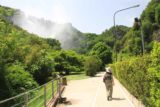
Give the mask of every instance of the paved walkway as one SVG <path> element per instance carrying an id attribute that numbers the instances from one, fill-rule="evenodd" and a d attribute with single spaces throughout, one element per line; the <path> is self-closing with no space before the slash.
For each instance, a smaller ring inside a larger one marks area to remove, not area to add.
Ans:
<path id="1" fill-rule="evenodd" d="M 104 73 L 101 73 L 96 76 L 96 77 L 80 80 L 70 81 L 64 92 L 63 97 L 67 97 L 67 101 L 69 101 L 65 104 L 60 104 L 56 106 L 59 107 L 134 107 L 134 106 L 131 102 L 127 97 L 125 93 L 117 80 L 115 80 L 115 84 L 113 88 L 113 99 L 112 101 L 108 101 L 106 96 L 106 92 L 104 82 L 103 84 L 102 80 Z"/>

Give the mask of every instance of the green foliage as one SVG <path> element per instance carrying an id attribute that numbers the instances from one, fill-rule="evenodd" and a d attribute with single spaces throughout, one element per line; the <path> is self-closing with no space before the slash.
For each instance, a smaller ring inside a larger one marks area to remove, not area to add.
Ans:
<path id="1" fill-rule="evenodd" d="M 96 44 L 95 44 L 91 51 L 90 50 L 90 55 L 95 55 L 99 57 L 97 58 L 100 58 L 102 62 L 102 66 L 104 67 L 106 63 L 107 64 L 112 62 L 112 53 L 110 47 L 101 42 Z M 103 67 L 102 69 L 104 69 Z"/>
<path id="2" fill-rule="evenodd" d="M 32 76 L 28 72 L 23 69 L 25 68 L 18 63 L 14 63 L 16 64 L 11 64 L 10 66 L 10 64 L 5 66 L 5 70 L 6 72 L 4 73 L 5 79 L 5 81 L 7 85 L 7 87 L 12 96 L 17 95 L 19 93 L 24 92 L 30 89 L 32 89 L 38 86 L 38 85 L 34 80 Z"/>
<path id="3" fill-rule="evenodd" d="M 39 84 L 43 84 L 47 82 L 51 79 L 56 78 L 57 71 L 66 71 L 66 75 L 67 74 L 73 71 L 78 72 L 83 71 L 83 57 L 72 51 L 60 51 L 61 49 L 59 41 L 50 38 L 44 39 L 37 36 L 38 35 L 31 34 L 20 28 L 12 24 L 10 21 L 11 16 L 14 14 L 14 9 L 12 14 L 9 12 L 13 10 L 9 8 L 5 8 L 0 6 L 0 73 L 2 74 L 0 77 L 0 82 L 1 86 L 0 89 L 0 93 L 2 93 L 2 95 L 0 95 L 0 99 L 4 99 L 17 94 L 36 87 Z M 75 38 L 74 37 L 75 42 L 80 40 Z"/>
<path id="4" fill-rule="evenodd" d="M 148 55 L 141 57 L 142 56 L 138 57 L 130 58 L 127 60 L 113 64 L 111 66 L 113 69 L 113 73 L 129 91 L 136 97 L 142 100 L 145 105 L 151 107 L 159 107 L 160 105 L 159 99 L 160 93 L 160 83 L 159 85 L 160 77 L 159 79 L 160 75 L 160 43 L 155 43 L 154 46 L 153 51 L 152 51 L 150 56 Z"/>
<path id="5" fill-rule="evenodd" d="M 157 105 L 155 106 L 158 107 L 160 106 L 159 95 L 160 97 L 160 82 L 159 84 L 160 80 L 160 43 L 155 42 L 153 50 L 151 54 L 152 63 L 151 64 L 150 68 L 148 68 L 149 73 L 151 76 L 150 80 L 151 78 L 150 85 L 151 85 L 150 94 L 151 98 L 150 96 L 150 102 L 152 106 L 153 106 Z"/>
<path id="6" fill-rule="evenodd" d="M 127 53 L 133 55 L 139 55 L 140 54 L 142 49 L 141 48 L 142 44 L 141 46 L 141 35 L 140 31 L 134 31 L 132 28 L 125 36 L 122 41 L 123 41 L 124 44 L 123 45 L 122 51 L 123 53 Z"/>
<path id="7" fill-rule="evenodd" d="M 50 53 L 44 52 L 47 50 L 39 50 L 41 51 L 37 51 L 37 53 L 34 53 L 34 57 L 31 62 L 28 66 L 30 67 L 28 68 L 30 72 L 38 83 L 43 84 L 49 81 L 49 77 L 53 76 L 52 75 L 52 71 L 53 72 L 55 71 L 54 66 L 55 66 L 54 64 L 53 57 L 48 54 Z"/>
<path id="8" fill-rule="evenodd" d="M 15 10 L 10 8 L 6 7 L 3 6 L 3 8 L 0 4 L 0 17 L 3 18 L 8 18 L 14 14 Z"/>
<path id="9" fill-rule="evenodd" d="M 91 33 L 87 33 L 83 35 L 83 39 L 80 43 L 80 45 L 78 49 L 76 49 L 77 52 L 81 54 L 88 54 L 88 53 L 92 48 L 96 42 L 95 39 L 96 39 L 98 35 Z"/>
<path id="10" fill-rule="evenodd" d="M 61 45 L 59 41 L 54 39 L 48 38 L 47 37 L 47 42 L 51 47 L 52 49 L 56 50 L 60 50 L 61 48 L 61 46 L 59 45 Z"/>
<path id="11" fill-rule="evenodd" d="M 115 37 L 117 38 L 117 42 L 119 42 L 127 32 L 129 29 L 128 27 L 120 25 L 121 26 L 116 26 L 116 28 L 113 27 L 108 30 L 105 30 L 102 34 L 98 35 L 93 33 L 85 33 L 83 36 L 83 38 L 80 44 L 80 49 L 79 47 L 76 51 L 79 53 L 84 54 L 88 54 L 94 46 L 96 44 L 100 42 L 102 42 L 106 44 L 107 46 L 111 47 L 112 50 L 114 46 L 116 41 L 115 42 Z M 117 35 L 117 37 L 114 33 L 116 30 Z M 119 48 L 118 46 L 117 49 Z"/>
<path id="12" fill-rule="evenodd" d="M 10 21 L 11 16 L 12 16 L 16 10 L 5 7 L 0 6 L 0 74 L 1 72 L 0 81 L 1 88 L 0 86 L 0 92 L 4 95 L 0 95 L 0 99 L 4 99 L 17 94 L 36 87 L 38 82 L 40 84 L 47 82 L 50 77 L 52 76 L 52 72 L 54 72 L 54 67 L 53 56 L 49 55 L 54 51 L 60 49 L 60 45 L 58 41 L 52 39 L 52 40 L 48 41 L 45 39 L 38 37 L 37 35 L 31 34 L 20 28 L 14 25 Z M 54 41 L 54 43 L 50 43 L 50 41 Z"/>
<path id="13" fill-rule="evenodd" d="M 121 26 L 118 26 L 114 27 L 116 28 L 112 27 L 108 30 L 107 30 L 101 34 L 101 35 L 97 37 L 97 40 L 100 40 L 96 42 L 103 42 L 112 48 L 114 48 L 116 43 L 114 42 L 118 42 L 122 40 L 125 35 L 129 30 L 129 28 L 125 26 L 119 25 Z"/>
<path id="14" fill-rule="evenodd" d="M 153 33 L 152 23 L 148 21 L 144 21 L 142 24 L 142 30 L 144 37 L 145 41 L 150 42 L 152 33 Z"/>
<path id="15" fill-rule="evenodd" d="M 116 51 L 118 55 L 118 59 L 123 60 L 112 65 L 113 70 L 114 74 L 133 95 L 140 99 L 148 106 L 152 106 L 159 107 L 160 105 L 159 99 L 160 93 L 160 78 L 159 80 L 160 74 L 160 63 L 160 43 L 155 43 L 153 47 L 153 41 L 155 40 L 160 41 L 160 25 L 160 0 L 152 0 L 142 14 L 141 17 L 142 27 L 137 23 L 134 24 L 133 28 L 129 28 L 124 26 L 116 26 L 104 31 L 103 33 L 99 35 L 91 33 L 83 34 L 77 31 L 73 32 L 73 35 L 77 35 L 72 39 L 68 40 L 73 43 L 71 48 L 77 51 L 78 53 L 86 55 L 92 55 L 87 58 L 72 51 L 65 51 L 61 50 L 61 44 L 57 40 L 49 38 L 45 39 L 39 37 L 33 34 L 28 33 L 17 26 L 13 25 L 10 18 L 14 14 L 15 10 L 5 7 L 0 6 L 0 74 L 0 85 L 1 83 L 0 92 L 0 99 L 4 99 L 8 97 L 33 88 L 37 86 L 37 83 L 42 84 L 57 76 L 57 71 L 60 73 L 65 72 L 65 74 L 80 73 L 85 70 L 86 75 L 95 76 L 97 72 L 101 69 L 103 69 L 105 64 L 111 63 Z M 135 57 L 132 56 L 140 55 L 142 50 L 141 39 L 141 31 L 140 26 L 144 35 L 145 47 L 148 53 L 149 53 L 152 48 L 154 48 L 150 55 L 147 55 Z M 67 43 L 64 47 L 68 48 L 69 46 Z"/>
<path id="16" fill-rule="evenodd" d="M 160 3 L 156 8 L 155 13 L 155 17 L 156 23 L 160 24 Z"/>
<path id="17" fill-rule="evenodd" d="M 64 72 L 65 72 L 66 75 L 70 74 L 70 72 L 79 72 L 83 70 L 82 67 L 83 69 L 83 57 L 79 55 L 73 51 L 60 51 L 59 53 L 58 51 L 54 57 L 55 65 L 55 70 L 61 73 Z"/>
<path id="18" fill-rule="evenodd" d="M 139 57 L 126 60 L 122 62 L 118 62 L 111 66 L 113 68 L 113 72 L 116 77 L 117 78 L 118 78 L 123 85 L 136 97 L 139 99 L 140 99 L 145 102 L 148 101 L 149 97 L 148 99 L 149 92 L 148 90 L 150 87 L 150 85 L 148 85 L 149 79 L 148 79 L 149 77 L 147 71 L 147 66 L 149 66 L 150 61 L 148 57 L 149 56 L 144 56 L 146 57 Z"/>
<path id="19" fill-rule="evenodd" d="M 86 58 L 84 64 L 84 69 L 85 71 L 87 76 L 94 76 L 98 73 L 96 72 L 99 72 L 102 62 L 101 61 L 97 56 L 90 56 Z"/>
<path id="20" fill-rule="evenodd" d="M 147 20 L 153 23 L 155 22 L 155 9 L 157 6 L 159 1 L 155 0 L 151 0 L 151 2 L 149 3 L 147 7 L 143 12 L 141 18 L 143 20 Z M 157 1 L 157 2 L 156 3 L 156 1 Z"/>

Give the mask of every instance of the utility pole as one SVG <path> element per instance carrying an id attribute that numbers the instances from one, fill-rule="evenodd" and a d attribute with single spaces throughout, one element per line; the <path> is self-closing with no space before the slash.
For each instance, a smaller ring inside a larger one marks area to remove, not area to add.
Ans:
<path id="1" fill-rule="evenodd" d="M 116 25 L 115 18 L 116 14 L 122 11 L 124 11 L 132 8 L 136 8 L 140 6 L 141 5 L 136 5 L 126 8 L 118 10 L 114 13 L 113 19 L 114 23 L 114 28 L 115 40 L 115 44 L 117 40 L 117 34 Z M 115 48 L 115 59 L 117 62 L 117 52 Z"/>

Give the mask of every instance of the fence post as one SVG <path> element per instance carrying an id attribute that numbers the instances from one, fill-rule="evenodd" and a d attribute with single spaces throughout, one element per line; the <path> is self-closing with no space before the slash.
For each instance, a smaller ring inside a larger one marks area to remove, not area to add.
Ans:
<path id="1" fill-rule="evenodd" d="M 26 92 L 25 95 L 25 107 L 28 107 L 28 92 Z"/>
<path id="2" fill-rule="evenodd" d="M 61 83 L 60 79 L 62 78 L 59 78 L 58 80 L 59 82 L 58 87 L 59 91 L 58 89 L 59 97 L 60 99 L 61 97 L 61 93 L 60 95 L 61 91 L 60 93 L 61 86 L 60 88 Z"/>
<path id="3" fill-rule="evenodd" d="M 46 102 L 46 84 L 44 84 L 44 107 L 47 107 Z"/>
<path id="4" fill-rule="evenodd" d="M 59 89 L 58 88 L 59 88 L 58 83 L 59 85 L 58 77 L 57 79 L 57 94 Z"/>
<path id="5" fill-rule="evenodd" d="M 52 80 L 52 98 L 54 98 L 54 80 Z"/>

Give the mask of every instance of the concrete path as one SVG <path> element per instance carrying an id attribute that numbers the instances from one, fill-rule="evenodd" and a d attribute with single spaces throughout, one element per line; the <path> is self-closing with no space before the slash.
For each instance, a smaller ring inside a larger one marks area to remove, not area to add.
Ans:
<path id="1" fill-rule="evenodd" d="M 96 76 L 96 77 L 80 80 L 70 81 L 64 92 L 62 96 L 65 97 L 67 97 L 67 101 L 69 101 L 65 103 L 67 104 L 60 104 L 56 106 L 59 107 L 134 107 L 134 106 L 130 100 L 127 97 L 125 93 L 117 80 L 115 80 L 115 84 L 113 88 L 113 100 L 108 102 L 106 94 L 105 86 L 102 80 L 103 78 L 104 73 L 101 73 Z"/>

